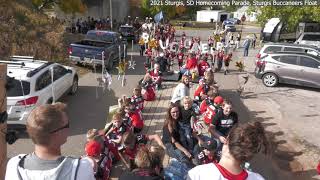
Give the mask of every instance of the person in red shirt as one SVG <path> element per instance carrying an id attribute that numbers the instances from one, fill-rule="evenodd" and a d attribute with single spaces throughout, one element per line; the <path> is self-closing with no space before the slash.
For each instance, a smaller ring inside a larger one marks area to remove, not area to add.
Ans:
<path id="1" fill-rule="evenodd" d="M 196 55 L 192 53 L 190 54 L 189 54 L 185 67 L 185 69 L 190 70 L 195 69 L 193 68 L 197 68 L 197 60 L 195 56 Z"/>
<path id="2" fill-rule="evenodd" d="M 203 57 L 199 64 L 198 63 L 198 68 L 199 76 L 204 76 L 205 71 L 210 67 L 209 63 L 207 61 L 207 57 L 203 56 Z"/>
<path id="3" fill-rule="evenodd" d="M 105 180 L 109 179 L 112 165 L 112 158 L 103 152 L 102 151 L 103 147 L 100 143 L 100 142 L 93 140 L 92 140 L 88 142 L 87 143 L 85 147 L 86 156 L 82 158 L 89 160 L 89 162 L 93 165 L 94 175 L 97 180 Z"/>
<path id="4" fill-rule="evenodd" d="M 223 58 L 224 64 L 224 74 L 225 76 L 228 72 L 229 74 L 229 64 L 232 59 L 231 60 L 232 56 L 232 53 L 231 52 L 229 53 L 226 55 L 225 54 Z"/>
<path id="5" fill-rule="evenodd" d="M 195 54 L 191 53 L 188 56 L 188 58 L 186 64 L 183 66 L 182 67 L 180 70 L 180 75 L 179 80 L 181 79 L 182 75 L 186 73 L 187 72 L 191 72 L 195 70 L 197 71 L 198 70 L 197 67 L 197 61 L 195 57 Z"/>
<path id="6" fill-rule="evenodd" d="M 155 63 L 154 65 L 154 69 L 153 69 L 148 72 L 150 76 L 151 76 L 153 81 L 156 86 L 156 90 L 157 89 L 161 88 L 162 80 L 162 72 L 160 70 L 160 65 L 159 63 Z"/>
<path id="7" fill-rule="evenodd" d="M 140 133 L 142 130 L 144 126 L 144 122 L 143 121 L 142 116 L 139 110 L 136 109 L 134 104 L 132 104 L 130 98 L 126 99 L 123 106 L 128 117 L 130 118 L 134 133 Z"/>
<path id="8" fill-rule="evenodd" d="M 105 134 L 105 138 L 106 137 L 112 142 L 113 142 L 118 145 L 121 141 L 123 134 L 131 128 L 126 124 L 124 123 L 120 113 L 115 113 L 112 118 L 112 122 L 111 120 L 112 126 Z"/>
<path id="9" fill-rule="evenodd" d="M 212 102 L 212 97 L 209 97 L 206 101 L 205 99 L 201 105 L 202 109 L 200 107 L 200 112 L 201 110 L 204 111 L 205 109 L 203 120 L 204 118 L 204 122 L 209 126 L 217 112 L 221 110 L 220 106 L 221 106 L 224 100 L 223 99 L 221 96 L 216 96 Z"/>
<path id="10" fill-rule="evenodd" d="M 216 71 L 220 71 L 222 67 L 223 63 L 223 59 L 224 55 L 223 49 L 221 49 L 217 51 L 214 56 L 214 61 L 217 61 L 217 67 Z"/>
<path id="11" fill-rule="evenodd" d="M 320 160 L 317 166 L 317 171 L 320 176 Z"/>
<path id="12" fill-rule="evenodd" d="M 142 91 L 142 95 L 145 101 L 151 101 L 155 100 L 156 96 L 155 91 L 154 85 L 155 87 L 155 85 L 151 76 L 149 73 L 147 73 L 144 78 L 142 82 L 141 83 L 143 89 Z"/>

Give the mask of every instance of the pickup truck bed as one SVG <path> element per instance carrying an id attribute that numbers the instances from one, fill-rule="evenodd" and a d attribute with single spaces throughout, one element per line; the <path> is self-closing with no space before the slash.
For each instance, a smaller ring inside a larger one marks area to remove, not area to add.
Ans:
<path id="1" fill-rule="evenodd" d="M 119 37 L 121 36 L 118 33 L 106 31 L 88 31 L 86 38 L 82 41 L 70 44 L 69 49 L 69 57 L 72 62 L 87 64 L 92 65 L 102 65 L 102 59 L 103 59 L 102 55 L 104 51 L 104 63 L 107 68 L 112 69 L 114 62 L 119 61 L 119 45 L 120 47 L 120 54 L 122 58 L 124 55 L 124 44 Z"/>

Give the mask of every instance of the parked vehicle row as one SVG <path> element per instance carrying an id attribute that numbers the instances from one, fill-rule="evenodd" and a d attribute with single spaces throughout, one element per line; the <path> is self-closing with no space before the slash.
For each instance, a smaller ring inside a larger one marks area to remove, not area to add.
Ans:
<path id="1" fill-rule="evenodd" d="M 279 83 L 283 83 L 304 86 L 318 88 L 320 88 L 320 51 L 317 47 L 313 46 L 292 44 L 284 43 L 279 44 L 267 44 L 262 48 L 257 56 L 255 72 L 255 76 L 260 79 L 262 79 L 263 84 L 268 87 L 274 87 Z"/>

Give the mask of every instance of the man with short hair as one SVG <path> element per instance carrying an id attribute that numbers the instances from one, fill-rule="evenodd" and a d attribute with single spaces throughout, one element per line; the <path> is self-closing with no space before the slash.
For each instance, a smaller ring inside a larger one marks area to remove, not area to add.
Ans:
<path id="1" fill-rule="evenodd" d="M 29 154 L 21 154 L 10 159 L 7 165 L 6 180 L 44 180 L 42 179 L 51 180 L 61 179 L 68 180 L 95 180 L 93 170 L 88 160 L 82 159 L 77 159 L 61 155 L 61 146 L 67 141 L 69 126 L 69 120 L 66 111 L 66 105 L 62 103 L 56 103 L 54 104 L 48 104 L 37 107 L 31 112 L 27 120 L 27 124 L 26 125 L 29 136 L 35 145 L 35 151 Z"/>

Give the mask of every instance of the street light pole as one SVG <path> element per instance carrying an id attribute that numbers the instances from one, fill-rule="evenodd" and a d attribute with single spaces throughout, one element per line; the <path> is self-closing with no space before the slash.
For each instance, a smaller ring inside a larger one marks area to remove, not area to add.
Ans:
<path id="1" fill-rule="evenodd" d="M 111 31 L 113 28 L 113 23 L 112 10 L 112 0 L 110 0 L 110 19 Z"/>

